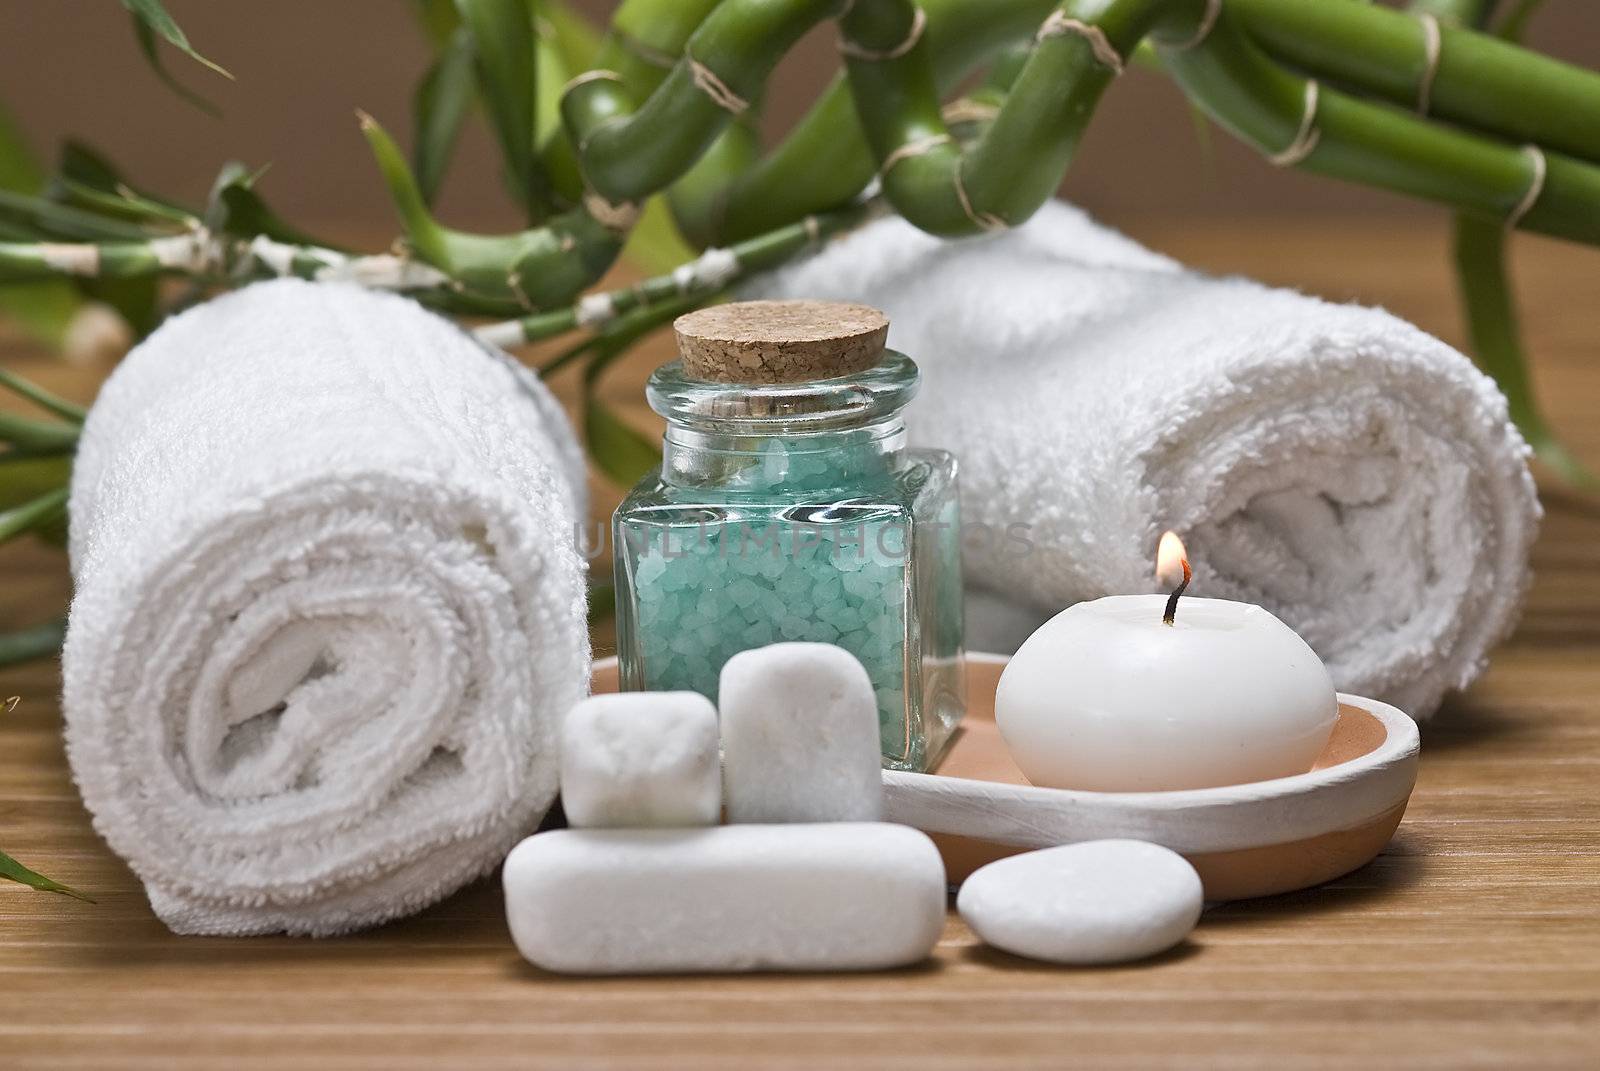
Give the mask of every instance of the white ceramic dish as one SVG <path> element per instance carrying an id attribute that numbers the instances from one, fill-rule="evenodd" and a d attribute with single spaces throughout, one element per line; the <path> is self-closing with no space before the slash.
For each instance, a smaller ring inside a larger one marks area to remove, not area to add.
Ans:
<path id="1" fill-rule="evenodd" d="M 1126 836 L 1162 844 L 1185 855 L 1201 874 L 1209 900 L 1236 899 L 1292 891 L 1336 878 L 1369 862 L 1388 843 L 1400 821 L 1416 779 L 1420 735 L 1413 720 L 1392 705 L 1340 693 L 1340 717 L 1327 746 L 1309 773 L 1234 786 L 1169 792 L 1105 793 L 1030 786 L 1012 761 L 993 720 L 993 698 L 1005 656 L 972 653 L 967 662 L 968 713 L 963 726 L 933 774 L 884 771 L 887 818 L 927 831 L 941 847 L 952 883 L 984 863 L 1025 850 L 1087 840 Z M 594 664 L 594 691 L 616 689 L 616 660 L 603 659 Z"/>

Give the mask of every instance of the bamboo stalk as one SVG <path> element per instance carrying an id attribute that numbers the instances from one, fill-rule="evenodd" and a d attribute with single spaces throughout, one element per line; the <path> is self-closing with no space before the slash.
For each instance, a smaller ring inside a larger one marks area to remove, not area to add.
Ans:
<path id="1" fill-rule="evenodd" d="M 1490 35 L 1442 19 L 1430 29 L 1422 16 L 1353 0 L 1287 3 L 1282 0 L 1228 0 L 1227 9 L 1270 54 L 1303 70 L 1391 102 L 1509 140 L 1536 144 L 1583 160 L 1600 161 L 1600 73 L 1578 68 Z"/>
<path id="2" fill-rule="evenodd" d="M 1062 4 L 1038 27 L 1035 44 L 993 121 L 968 150 L 955 143 L 944 120 L 929 48 L 922 40 L 927 18 L 911 0 L 859 0 L 840 24 L 849 82 L 864 132 L 878 162 L 886 198 L 912 223 L 935 234 L 956 235 L 1003 228 L 1025 220 L 1057 187 L 1097 100 L 1166 4 L 1164 0 L 1120 0 L 1086 5 Z"/>
<path id="3" fill-rule="evenodd" d="M 1590 243 L 1600 242 L 1600 215 L 1591 207 L 1600 203 L 1600 168 L 1548 152 L 1508 145 L 1349 96 L 1284 70 L 1249 39 L 1225 7 L 1201 46 L 1163 54 L 1165 65 L 1188 95 L 1219 123 L 1277 163 L 1400 192 L 1450 206 L 1479 217 Z"/>
<path id="4" fill-rule="evenodd" d="M 722 0 L 690 36 L 683 56 L 654 91 L 635 108 L 628 95 L 617 90 L 622 80 L 612 72 L 592 72 L 571 82 L 562 102 L 562 114 L 581 161 L 584 175 L 595 191 L 611 202 L 634 202 L 669 185 L 684 174 L 760 90 L 773 66 L 807 30 L 844 9 L 847 0 Z"/>
<path id="5" fill-rule="evenodd" d="M 580 327 L 601 328 L 632 312 L 687 297 L 706 299 L 747 276 L 776 267 L 828 238 L 859 224 L 873 213 L 876 205 L 864 203 L 833 212 L 814 216 L 725 248 L 708 248 L 701 256 L 670 273 L 649 278 L 631 287 L 586 296 L 569 307 L 479 327 L 475 332 L 479 339 L 506 348 L 547 338 Z"/>
<path id="6" fill-rule="evenodd" d="M 832 209 L 856 196 L 873 178 L 879 166 L 862 130 L 849 84 L 841 74 L 780 144 L 744 172 L 720 194 L 722 209 L 714 240 L 726 242 L 746 238 L 803 215 Z M 1029 38 L 1058 0 L 920 0 L 927 19 L 925 42 L 940 93 L 946 92 L 986 59 Z"/>

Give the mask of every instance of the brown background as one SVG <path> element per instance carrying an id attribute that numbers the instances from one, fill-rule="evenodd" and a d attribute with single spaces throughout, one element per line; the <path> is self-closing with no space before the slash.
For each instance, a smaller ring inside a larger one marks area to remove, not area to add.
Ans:
<path id="1" fill-rule="evenodd" d="M 224 119 L 212 119 L 176 98 L 146 69 L 117 0 L 0 0 L 0 100 L 18 116 L 38 153 L 53 156 L 57 141 L 66 134 L 86 139 L 119 160 L 133 179 L 152 188 L 199 198 L 223 159 L 274 165 L 262 188 L 275 203 L 307 224 L 332 222 L 354 233 L 385 233 L 392 225 L 388 205 L 353 117 L 357 106 L 371 112 L 401 136 L 409 129 L 409 94 L 428 57 L 407 0 L 171 0 L 167 4 L 198 48 L 237 75 L 231 84 L 169 51 L 170 68 L 224 109 Z M 1111 222 L 1139 230 L 1140 217 L 1267 215 L 1330 213 L 1434 214 L 1434 210 L 1393 196 L 1272 168 L 1220 131 L 1212 130 L 1208 156 L 1182 97 L 1159 75 L 1135 69 L 1109 90 L 1064 187 L 1065 194 Z M 518 221 L 501 194 L 493 152 L 481 126 L 467 133 L 442 209 L 448 221 L 472 227 L 511 227 Z M 769 125 L 779 131 L 807 106 L 836 66 L 830 26 L 812 34 L 776 73 L 768 99 Z M 1534 21 L 1532 44 L 1574 62 L 1600 67 L 1600 7 L 1591 0 L 1552 0 Z M 575 6 L 600 18 L 616 7 L 614 0 L 574 0 Z"/>

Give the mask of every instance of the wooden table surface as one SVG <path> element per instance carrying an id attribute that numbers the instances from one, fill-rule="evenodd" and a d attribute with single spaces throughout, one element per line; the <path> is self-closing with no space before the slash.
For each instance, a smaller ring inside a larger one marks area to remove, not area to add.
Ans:
<path id="1" fill-rule="evenodd" d="M 414 919 L 338 941 L 174 938 L 154 919 L 133 877 L 94 835 L 68 775 L 61 749 L 54 664 L 0 672 L 0 697 L 20 696 L 15 712 L 0 715 L 0 848 L 93 894 L 94 906 L 0 882 L 0 1065 L 11 1067 L 283 1068 L 674 1067 L 697 1068 L 1179 1066 L 1600 1067 L 1600 503 L 1552 491 L 1534 563 L 1539 576 L 1521 626 L 1479 683 L 1425 726 L 1420 781 L 1398 836 L 1371 866 L 1310 892 L 1211 908 L 1188 943 L 1152 962 L 1117 969 L 1057 970 L 984 949 L 953 915 L 933 960 L 915 969 L 875 975 L 578 980 L 547 976 L 522 963 L 508 942 L 496 881 L 481 883 Z M 1136 230 L 1145 241 L 1212 270 L 1244 272 L 1335 298 L 1377 302 L 1459 342 L 1442 228 L 1389 224 L 1150 224 Z M 1517 248 L 1528 330 L 1551 413 L 1580 456 L 1600 466 L 1600 253 L 1527 238 Z M 43 619 L 67 592 L 59 555 L 41 548 L 0 549 L 0 624 Z M 0 359 L 84 400 L 102 371 L 64 368 L 14 342 L 0 345 Z M 645 357 L 610 380 L 618 400 L 634 400 Z"/>

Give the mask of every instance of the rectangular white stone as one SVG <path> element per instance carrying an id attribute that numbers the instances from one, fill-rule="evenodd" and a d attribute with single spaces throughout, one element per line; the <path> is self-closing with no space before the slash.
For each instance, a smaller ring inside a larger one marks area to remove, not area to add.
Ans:
<path id="1" fill-rule="evenodd" d="M 694 692 L 636 692 L 592 696 L 578 703 L 566 716 L 561 733 L 561 791 L 567 822 L 574 827 L 639 827 L 713 825 L 720 820 L 721 796 L 717 711 L 708 699 Z"/>
<path id="2" fill-rule="evenodd" d="M 926 835 L 909 827 L 882 823 L 824 823 L 639 830 L 556 830 L 525 839 L 508 857 L 504 871 L 507 916 L 518 951 L 538 967 L 563 973 L 600 974 L 770 970 L 805 971 L 886 969 L 925 959 L 941 934 L 946 906 L 945 872 L 938 851 Z"/>
<path id="3" fill-rule="evenodd" d="M 740 653 L 728 660 L 721 673 L 719 696 L 728 822 L 790 822 L 873 821 L 882 817 L 882 773 L 876 698 L 866 670 L 850 652 L 827 643 L 778 643 Z"/>

